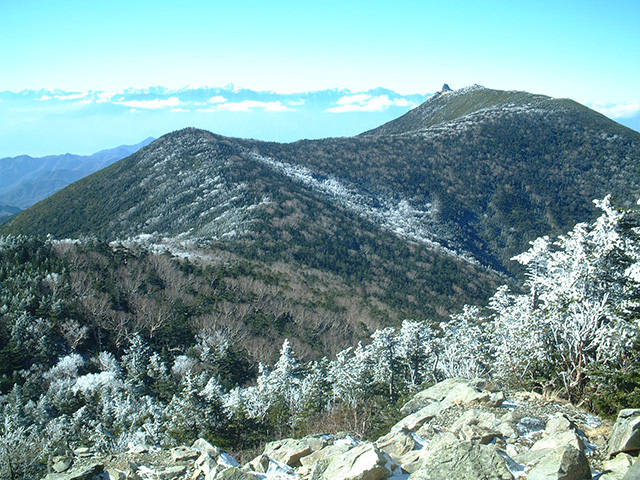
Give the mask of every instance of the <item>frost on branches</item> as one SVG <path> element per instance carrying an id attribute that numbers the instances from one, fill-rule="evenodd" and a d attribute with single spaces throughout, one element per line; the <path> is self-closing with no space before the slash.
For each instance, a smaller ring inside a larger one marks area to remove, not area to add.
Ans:
<path id="1" fill-rule="evenodd" d="M 493 339 L 496 349 L 495 375 L 512 380 L 520 379 L 547 382 L 549 387 L 562 387 L 568 396 L 579 394 L 587 383 L 587 371 L 597 365 L 613 367 L 622 366 L 626 360 L 625 352 L 638 336 L 638 313 L 640 305 L 640 282 L 637 273 L 640 265 L 639 224 L 639 211 L 620 211 L 611 205 L 610 197 L 594 202 L 604 213 L 592 224 L 580 223 L 567 234 L 553 241 L 546 237 L 537 239 L 528 251 L 513 258 L 527 267 L 526 294 L 514 296 L 504 287 L 498 290 L 489 305 L 493 312 Z"/>

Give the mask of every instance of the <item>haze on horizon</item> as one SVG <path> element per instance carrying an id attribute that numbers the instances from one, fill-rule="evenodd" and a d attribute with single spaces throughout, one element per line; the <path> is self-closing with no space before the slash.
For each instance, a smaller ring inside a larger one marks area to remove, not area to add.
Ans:
<path id="1" fill-rule="evenodd" d="M 262 2 L 255 0 L 241 2 L 156 0 L 93 2 L 74 0 L 44 0 L 37 3 L 9 0 L 0 4 L 0 64 L 4 73 L 0 78 L 0 92 L 47 89 L 83 93 L 91 91 L 114 92 L 157 85 L 170 88 L 234 85 L 241 88 L 285 94 L 346 87 L 357 94 L 380 86 L 405 95 L 436 93 L 445 81 L 455 89 L 477 83 L 490 88 L 528 91 L 552 96 L 572 98 L 636 129 L 640 127 L 640 46 L 640 3 L 633 0 L 613 0 L 605 5 L 596 1 L 536 2 L 510 2 L 506 0 L 445 2 L 425 1 L 389 2 L 380 0 L 345 2 L 331 0 L 309 4 L 291 1 Z M 45 124 L 35 123 L 33 118 L 53 117 L 46 125 L 77 137 L 100 136 L 103 142 L 87 140 L 83 154 L 120 143 L 135 143 L 147 136 L 165 133 L 161 128 L 179 123 L 157 122 L 134 137 L 128 122 L 116 116 L 96 120 L 95 112 L 70 122 L 59 112 L 37 112 L 25 117 L 18 107 L 10 108 L 0 100 L 0 126 L 5 132 L 0 141 L 25 138 L 13 148 L 7 148 L 0 157 L 15 153 L 40 154 L 74 150 L 55 143 L 53 138 L 34 139 L 34 132 L 42 131 Z M 241 129 L 240 135 L 279 140 L 257 129 L 249 133 Z M 184 118 L 184 126 L 198 124 L 192 119 Z M 387 106 L 396 116 L 404 111 Z M 314 137 L 302 131 L 296 138 Z M 28 149 L 28 138 L 37 148 Z M 258 116 L 249 122 L 259 125 Z M 222 118 L 212 126 L 222 125 Z"/>

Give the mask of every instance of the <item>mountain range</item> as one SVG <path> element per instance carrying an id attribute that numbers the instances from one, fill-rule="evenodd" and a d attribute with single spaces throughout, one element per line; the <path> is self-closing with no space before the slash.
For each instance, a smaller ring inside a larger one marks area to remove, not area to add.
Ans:
<path id="1" fill-rule="evenodd" d="M 291 141 L 303 138 L 319 138 L 342 135 L 354 135 L 400 116 L 426 100 L 431 94 L 401 94 L 387 89 L 379 88 L 363 91 L 339 89 L 293 93 L 281 93 L 243 89 L 230 85 L 225 87 L 192 87 L 173 89 L 159 87 L 105 91 L 72 92 L 57 90 L 26 90 L 19 92 L 0 92 L 0 156 L 15 156 L 21 154 L 40 156 L 59 151 L 90 153 L 118 144 L 133 143 L 150 136 L 157 137 L 167 132 L 189 126 L 210 130 L 225 135 L 275 141 Z"/>
<path id="2" fill-rule="evenodd" d="M 34 158 L 27 155 L 0 159 L 0 204 L 4 206 L 0 212 L 0 222 L 3 216 L 12 215 L 23 209 L 27 208 L 77 180 L 97 171 L 131 154 L 152 142 L 154 138 L 148 138 L 143 141 L 134 145 L 123 145 L 87 156 L 68 154 Z"/>
<path id="3" fill-rule="evenodd" d="M 221 280 L 237 286 L 240 278 L 245 303 L 260 297 L 261 310 L 236 315 L 234 321 L 246 324 L 284 318 L 298 327 L 308 322 L 314 326 L 310 342 L 333 335 L 359 339 L 381 325 L 397 323 L 404 318 L 442 319 L 465 303 L 482 304 L 500 283 L 517 281 L 521 272 L 510 258 L 525 249 L 538 236 L 564 233 L 576 223 L 594 219 L 595 209 L 592 200 L 611 194 L 621 207 L 633 204 L 640 189 L 640 135 L 573 101 L 522 92 L 493 90 L 476 85 L 455 91 L 446 88 L 403 116 L 358 136 L 280 143 L 226 137 L 192 128 L 171 132 L 128 157 L 69 186 L 11 219 L 0 232 L 72 238 L 91 236 L 108 242 L 119 241 L 217 267 Z M 212 316 L 224 314 L 213 306 Z"/>

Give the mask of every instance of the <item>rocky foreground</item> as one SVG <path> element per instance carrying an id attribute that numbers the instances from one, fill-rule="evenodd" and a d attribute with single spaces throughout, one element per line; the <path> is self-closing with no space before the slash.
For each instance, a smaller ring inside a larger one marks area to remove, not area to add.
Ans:
<path id="1" fill-rule="evenodd" d="M 165 450 L 150 446 L 134 445 L 127 453 L 105 456 L 94 454 L 87 448 L 76 449 L 72 454 L 52 458 L 46 480 L 219 480 L 254 480 L 258 479 L 303 480 L 511 480 L 517 478 L 532 480 L 579 480 L 593 478 L 604 480 L 640 480 L 640 462 L 636 461 L 640 448 L 640 410 L 630 409 L 621 411 L 613 428 L 605 422 L 570 405 L 544 400 L 536 394 L 508 394 L 484 380 L 449 379 L 417 394 L 401 409 L 406 416 L 375 442 L 361 442 L 346 434 L 309 436 L 301 439 L 285 439 L 267 444 L 263 453 L 243 466 L 227 453 L 200 438 L 192 445 Z"/>

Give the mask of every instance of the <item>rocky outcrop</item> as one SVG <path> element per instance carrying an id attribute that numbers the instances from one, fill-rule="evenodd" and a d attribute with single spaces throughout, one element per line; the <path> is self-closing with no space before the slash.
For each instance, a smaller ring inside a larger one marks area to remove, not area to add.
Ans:
<path id="1" fill-rule="evenodd" d="M 387 454 L 370 443 L 363 443 L 342 454 L 328 457 L 317 462 L 312 468 L 309 475 L 310 480 L 383 480 L 388 478 L 397 470 L 399 466 L 393 462 Z"/>
<path id="2" fill-rule="evenodd" d="M 634 462 L 637 451 L 637 438 L 640 415 L 637 410 L 622 410 L 611 436 L 601 421 L 567 404 L 546 401 L 537 395 L 504 393 L 491 383 L 483 380 L 451 379 L 417 393 L 403 408 L 404 416 L 384 435 L 373 442 L 362 442 L 346 434 L 316 435 L 298 439 L 284 439 L 268 443 L 259 455 L 242 466 L 226 452 L 201 438 L 189 446 L 182 446 L 167 450 L 146 446 L 134 446 L 126 453 L 103 458 L 85 449 L 76 449 L 73 455 L 53 458 L 47 480 L 297 480 L 446 480 L 473 479 L 498 480 L 526 479 L 531 480 L 584 480 L 598 473 L 600 480 L 640 480 L 640 464 Z"/>
<path id="3" fill-rule="evenodd" d="M 613 431 L 608 443 L 608 451 L 610 456 L 614 456 L 621 452 L 636 452 L 640 451 L 640 409 L 624 409 L 619 412 Z"/>
<path id="4" fill-rule="evenodd" d="M 104 466 L 99 462 L 92 462 L 88 464 L 78 466 L 65 472 L 53 473 L 48 474 L 45 478 L 45 480 L 94 480 L 104 472 Z"/>

